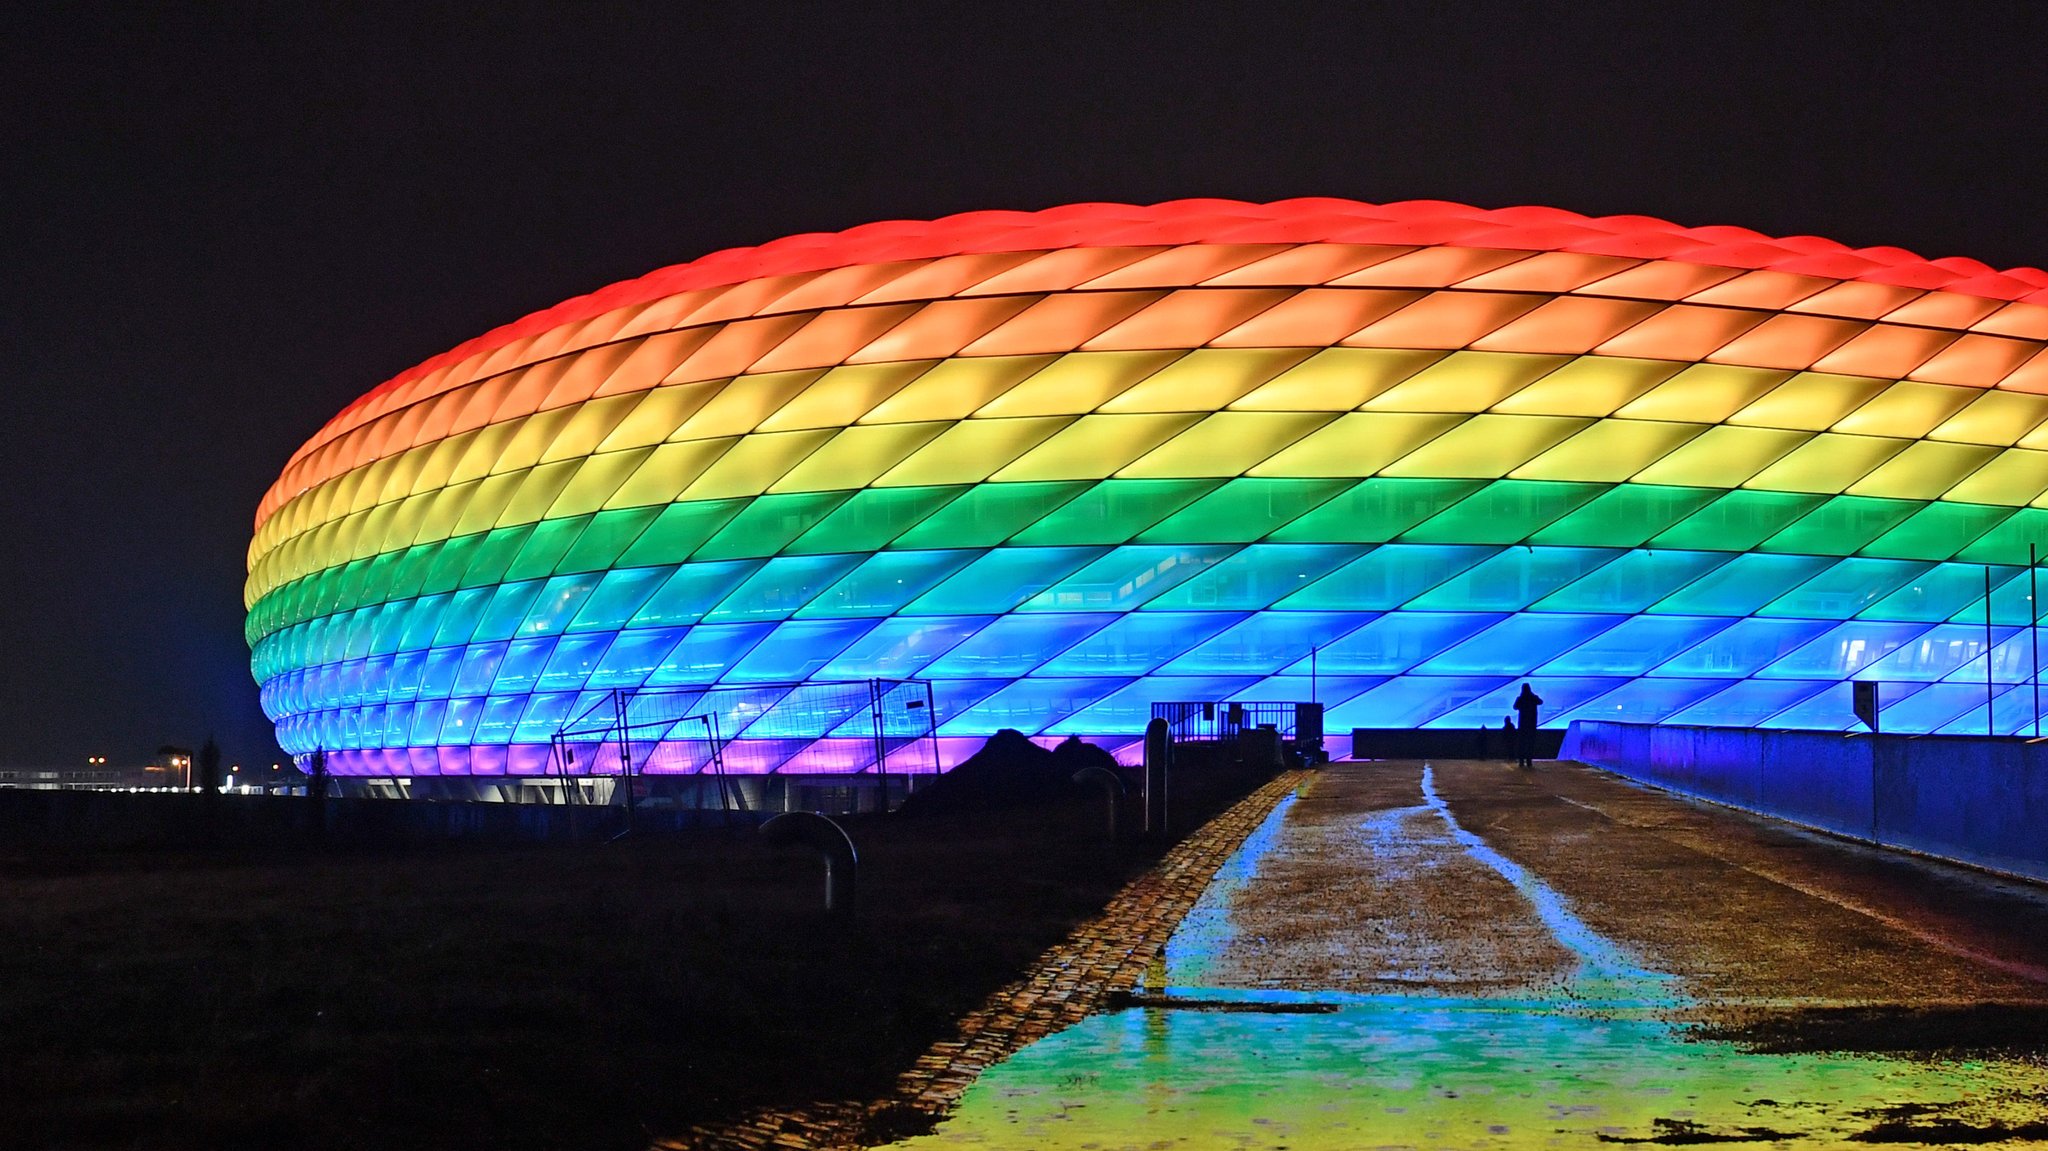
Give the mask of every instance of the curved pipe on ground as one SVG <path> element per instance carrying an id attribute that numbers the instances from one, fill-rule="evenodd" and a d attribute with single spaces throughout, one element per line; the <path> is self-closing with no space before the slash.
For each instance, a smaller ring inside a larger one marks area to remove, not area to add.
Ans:
<path id="1" fill-rule="evenodd" d="M 761 825 L 760 832 L 770 843 L 779 846 L 795 845 L 811 848 L 819 853 L 825 863 L 825 907 L 828 912 L 838 915 L 852 915 L 856 900 L 858 860 L 852 840 L 840 825 L 825 816 L 807 812 L 791 812 L 778 815 Z"/>

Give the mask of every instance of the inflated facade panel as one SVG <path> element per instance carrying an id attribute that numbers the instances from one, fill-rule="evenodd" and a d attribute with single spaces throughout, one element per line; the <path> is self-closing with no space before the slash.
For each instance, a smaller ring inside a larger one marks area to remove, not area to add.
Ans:
<path id="1" fill-rule="evenodd" d="M 348 407 L 296 454 L 260 506 L 246 592 L 255 676 L 287 750 L 326 749 L 332 771 L 360 774 L 541 773 L 556 729 L 613 690 L 883 677 L 928 679 L 949 756 L 1002 727 L 1128 743 L 1160 700 L 1322 700 L 1330 728 L 1497 725 L 1524 679 L 1548 700 L 1547 725 L 1582 718 L 1841 729 L 1850 726 L 1850 678 L 1883 680 L 1891 731 L 2017 731 L 2034 723 L 2029 544 L 2048 542 L 2048 274 L 1827 242 L 1540 209 L 1310 201 L 1097 205 L 884 224 L 719 253 L 538 312 L 404 373 Z M 824 732 L 738 732 L 737 765 L 768 771 Z"/>

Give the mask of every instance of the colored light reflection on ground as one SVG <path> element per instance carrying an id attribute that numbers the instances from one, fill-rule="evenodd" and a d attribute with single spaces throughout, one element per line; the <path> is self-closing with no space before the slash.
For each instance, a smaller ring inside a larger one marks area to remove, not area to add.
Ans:
<path id="1" fill-rule="evenodd" d="M 2039 1118 L 2047 1079 L 2040 1068 L 2000 1061 L 1924 1062 L 1847 1056 L 1746 1054 L 1727 1043 L 1686 1042 L 1670 1024 L 1536 1005 L 1384 998 L 1347 1002 L 1335 1013 L 1308 1016 L 1138 1007 L 1095 1018 L 1026 1049 L 971 1088 L 956 1116 L 904 1148 L 972 1146 L 1059 1148 L 1261 1147 L 1286 1148 L 1578 1146 L 1599 1143 L 1834 1142 L 1861 1136 L 1945 1144 L 1975 1127 L 1994 1139 Z"/>
<path id="2" fill-rule="evenodd" d="M 1527 902 L 1526 911 L 1574 960 L 1550 988 L 1536 995 L 1381 994 L 1215 985 L 1212 974 L 1266 948 L 1233 914 L 1261 881 L 1261 863 L 1290 832 L 1291 802 L 1283 803 L 1224 868 L 1175 936 L 1146 994 L 1178 1006 L 1139 1006 L 1098 1016 L 1033 1045 L 983 1076 L 949 1120 L 898 1147 L 1171 1148 L 1486 1148 L 1729 1143 L 1814 1146 L 1869 1142 L 1898 1146 L 2037 1145 L 2048 1140 L 2048 1068 L 2023 1059 L 1902 1057 L 1829 1053 L 1767 1054 L 1689 1036 L 1685 1020 L 1695 1013 L 1678 977 L 1637 966 L 1628 947 L 1600 936 L 1576 916 L 1564 896 L 1460 826 L 1424 771 L 1419 805 L 1361 813 L 1354 827 L 1395 884 L 1418 869 L 1479 865 L 1508 882 Z M 1410 851 L 1382 842 L 1406 827 Z"/>

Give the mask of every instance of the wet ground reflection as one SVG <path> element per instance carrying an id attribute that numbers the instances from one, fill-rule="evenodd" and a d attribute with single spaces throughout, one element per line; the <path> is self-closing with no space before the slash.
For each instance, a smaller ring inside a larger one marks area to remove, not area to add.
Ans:
<path id="1" fill-rule="evenodd" d="M 901 1147 L 1164 1148 L 1542 1147 L 1631 1142 L 1835 1143 L 1859 1137 L 1911 1143 L 1917 1129 L 1932 1143 L 2015 1136 L 2042 1110 L 2042 1069 L 2001 1061 L 1914 1062 L 1846 1056 L 1746 1054 L 1727 1044 L 1686 1042 L 1666 1023 L 1542 1005 L 1392 998 L 1349 1001 L 1335 1014 L 1305 1016 L 1138 1008 L 1100 1016 L 1032 1046 L 983 1077 L 950 1121 Z"/>
<path id="2" fill-rule="evenodd" d="M 1140 997 L 1176 1006 L 1138 1006 L 1099 1016 L 1039 1042 L 986 1073 L 940 1127 L 899 1147 L 1168 1148 L 1554 1147 L 1720 1143 L 1821 1146 L 1863 1141 L 1908 1146 L 2048 1145 L 2048 1067 L 2016 1058 L 1912 1058 L 1851 1054 L 1764 1054 L 1689 1034 L 1687 1020 L 1699 1017 L 1679 978 L 1644 966 L 1630 948 L 1594 931 L 1557 890 L 1458 823 L 1424 768 L 1417 793 L 1338 821 L 1349 829 L 1344 867 L 1368 866 L 1381 891 L 1413 887 L 1462 869 L 1467 885 L 1497 884 L 1511 911 L 1482 930 L 1534 933 L 1561 961 L 1552 980 L 1487 986 L 1442 969 L 1446 957 L 1485 955 L 1418 940 L 1409 958 L 1413 992 L 1377 993 L 1405 981 L 1376 966 L 1402 951 L 1387 925 L 1417 922 L 1396 916 L 1345 927 L 1329 938 L 1355 941 L 1368 971 L 1352 993 L 1263 978 L 1279 952 L 1259 932 L 1291 921 L 1271 916 L 1277 859 L 1312 835 L 1310 814 L 1284 802 L 1228 863 L 1177 932 Z M 1290 893 L 1314 912 L 1341 919 L 1349 909 Z M 1331 796 L 1311 798 L 1327 821 Z M 1328 1009 L 1322 1013 L 1286 1012 L 1305 1003 Z"/>

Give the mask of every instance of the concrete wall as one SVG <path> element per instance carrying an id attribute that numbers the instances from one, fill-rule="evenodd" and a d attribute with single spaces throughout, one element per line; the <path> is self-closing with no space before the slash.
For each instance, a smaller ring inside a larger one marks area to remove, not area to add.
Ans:
<path id="1" fill-rule="evenodd" d="M 1852 837 L 2048 882 L 2048 744 L 2015 739 L 1927 736 L 1878 736 L 1749 729 L 1573 722 L 1560 755 L 1652 785 Z"/>

